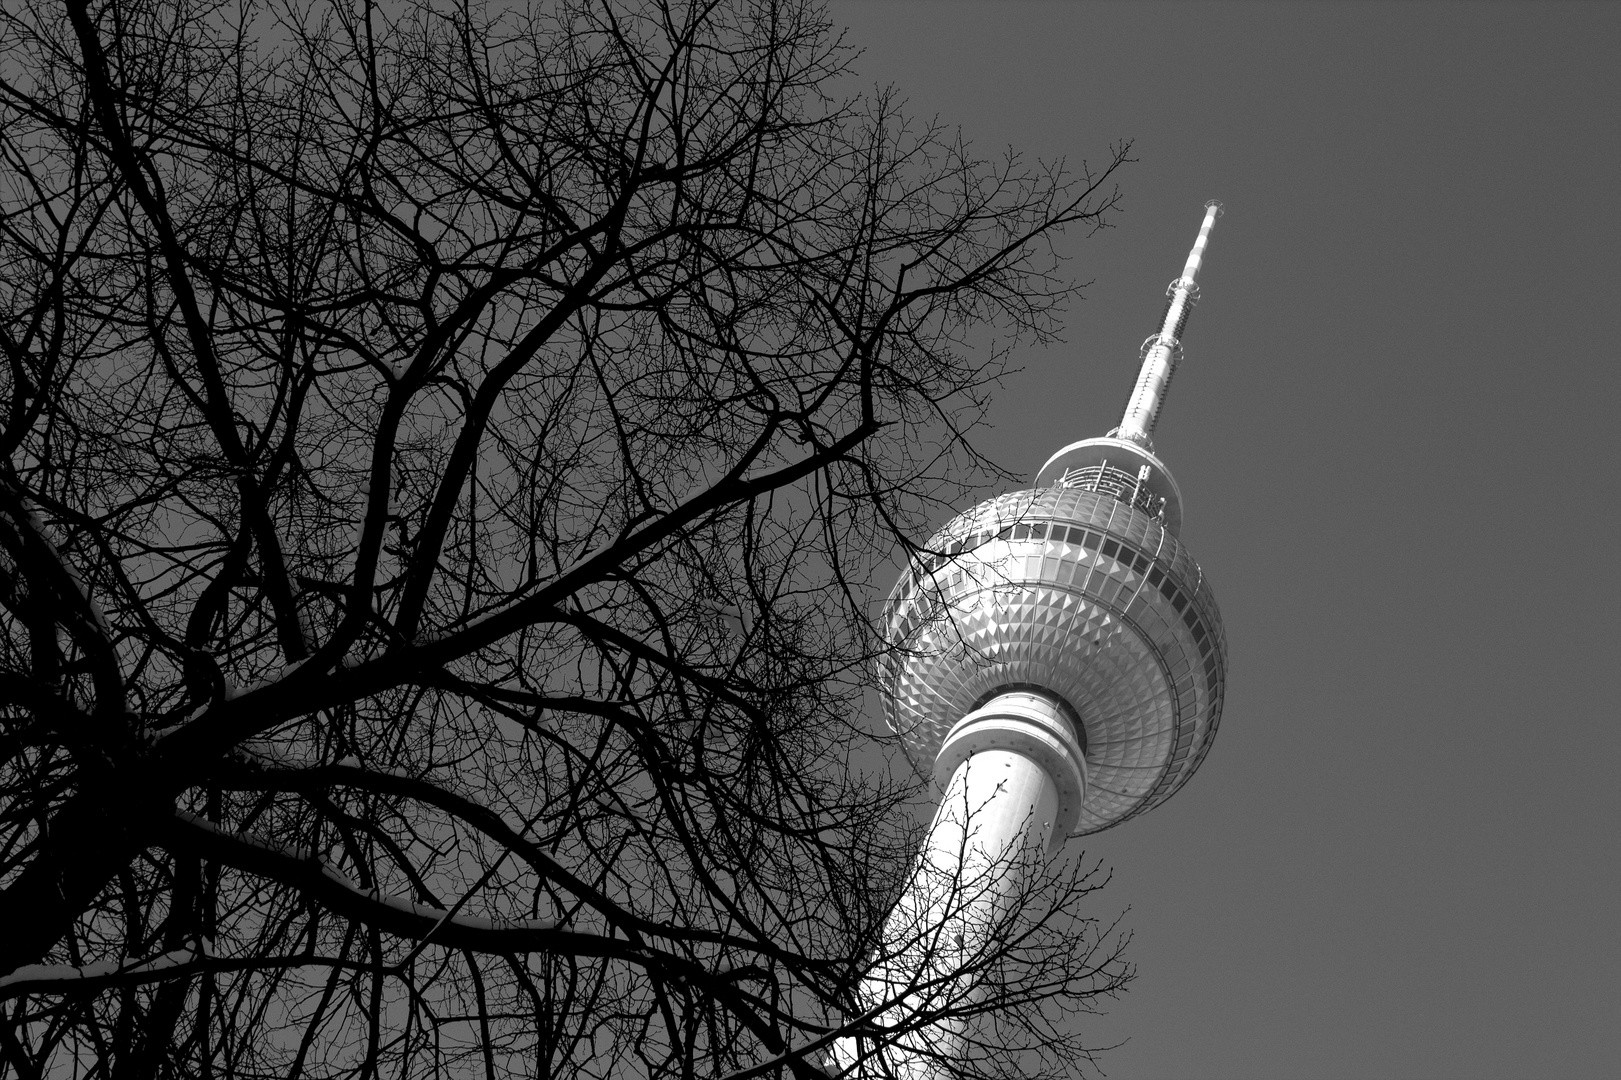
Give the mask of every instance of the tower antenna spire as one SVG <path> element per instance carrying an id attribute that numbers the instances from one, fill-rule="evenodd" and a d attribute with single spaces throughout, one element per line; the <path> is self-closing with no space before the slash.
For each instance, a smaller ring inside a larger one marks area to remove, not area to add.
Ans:
<path id="1" fill-rule="evenodd" d="M 1198 302 L 1199 288 L 1196 279 L 1215 220 L 1223 213 L 1222 203 L 1212 200 L 1207 203 L 1203 223 L 1180 276 L 1167 287 L 1168 302 L 1158 331 L 1146 339 L 1142 347 L 1140 373 L 1117 430 L 1117 437 L 1153 450 L 1152 433 L 1174 372 L 1182 354 L 1180 339 L 1192 308 Z"/>

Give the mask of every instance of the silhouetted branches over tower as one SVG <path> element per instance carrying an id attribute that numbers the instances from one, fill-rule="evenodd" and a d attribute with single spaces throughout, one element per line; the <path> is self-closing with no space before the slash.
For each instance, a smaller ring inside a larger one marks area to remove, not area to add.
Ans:
<path id="1" fill-rule="evenodd" d="M 562 4 L 551 8 L 67 3 L 8 6 L 0 30 L 0 1064 L 17 1076 L 806 1075 L 859 1013 L 857 992 L 914 843 L 894 811 L 911 787 L 849 766 L 871 743 L 860 702 L 887 642 L 871 629 L 872 576 L 939 503 L 961 498 L 977 460 L 965 439 L 1001 359 L 962 347 L 971 328 L 990 323 L 1008 340 L 1046 337 L 1067 286 L 1048 242 L 1059 228 L 1103 226 L 1125 148 L 1080 173 L 975 158 L 945 131 L 908 123 L 888 96 L 837 98 L 850 56 L 813 4 Z M 1091 877 L 1056 880 L 1043 910 L 961 960 L 1002 974 L 992 1001 L 1009 1040 L 1078 1050 L 1054 1016 L 1120 984 L 1116 937 L 1083 921 Z"/>

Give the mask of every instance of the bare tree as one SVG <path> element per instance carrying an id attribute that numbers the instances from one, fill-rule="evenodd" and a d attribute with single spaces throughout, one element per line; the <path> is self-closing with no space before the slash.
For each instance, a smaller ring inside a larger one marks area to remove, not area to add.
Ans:
<path id="1" fill-rule="evenodd" d="M 814 1076 L 839 1037 L 879 1046 L 947 1013 L 978 1026 L 965 1071 L 1065 1060 L 1079 1049 L 1063 1015 L 1122 984 L 1117 937 L 1084 911 L 1096 875 L 1048 867 L 1039 894 L 952 961 L 996 990 L 897 1016 L 858 994 L 917 839 L 901 809 L 911 784 L 888 778 L 861 699 L 882 643 L 871 628 L 877 576 L 981 465 L 966 439 L 1004 353 L 965 347 L 976 327 L 1041 339 L 1070 288 L 1048 241 L 1063 226 L 1102 226 L 1125 149 L 1079 174 L 975 157 L 938 127 L 909 125 L 888 94 L 842 97 L 850 54 L 814 5 L 787 0 L 487 9 L 456 5 L 7 2 L 0 36 L 0 1011 L 0 1060 L 10 1076 Z"/>

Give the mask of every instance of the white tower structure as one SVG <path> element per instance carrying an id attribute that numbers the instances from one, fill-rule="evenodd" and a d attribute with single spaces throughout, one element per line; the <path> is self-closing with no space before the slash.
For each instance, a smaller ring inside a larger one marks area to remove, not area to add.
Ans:
<path id="1" fill-rule="evenodd" d="M 893 658 L 883 673 L 887 716 L 917 771 L 938 781 L 944 794 L 909 885 L 886 927 L 886 956 L 865 985 L 873 1002 L 902 1000 L 885 1017 L 920 1016 L 972 1002 L 980 991 L 954 975 L 983 932 L 1019 896 L 1038 853 L 1144 813 L 1168 799 L 1188 781 L 1212 745 L 1221 713 L 1225 679 L 1224 631 L 1214 597 L 1199 567 L 1178 539 L 1182 518 L 1181 491 L 1152 446 L 1154 426 L 1182 351 L 1180 339 L 1198 295 L 1196 278 L 1220 204 L 1211 201 L 1182 275 L 1170 284 L 1160 328 L 1142 345 L 1140 374 L 1117 429 L 1065 446 L 1042 466 L 1033 488 L 997 497 L 953 519 L 931 539 L 890 596 L 886 617 Z M 850 1074 L 929 1078 L 960 1052 L 967 1030 L 961 1021 L 927 1021 L 899 1047 L 852 1069 Z M 835 1057 L 848 1067 L 859 1056 L 848 1042 Z"/>

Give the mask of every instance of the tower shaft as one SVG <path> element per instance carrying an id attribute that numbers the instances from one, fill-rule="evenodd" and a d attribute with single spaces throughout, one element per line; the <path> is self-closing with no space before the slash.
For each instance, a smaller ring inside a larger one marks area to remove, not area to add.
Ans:
<path id="1" fill-rule="evenodd" d="M 886 921 L 883 936 L 885 953 L 864 982 L 861 992 L 883 1026 L 903 1026 L 921 1016 L 945 1014 L 904 1034 L 855 1075 L 887 1075 L 903 1080 L 933 1080 L 960 1054 L 969 1024 L 961 1014 L 982 1003 L 987 988 L 977 972 L 1009 911 L 1022 907 L 1046 852 L 1070 830 L 1085 786 L 1084 758 L 1067 721 L 1056 704 L 1038 693 L 1003 693 L 956 724 L 936 758 L 936 775 L 950 777 L 906 889 Z M 835 1054 L 842 1066 L 854 1065 L 863 1056 L 859 1040 L 844 1040 Z"/>

